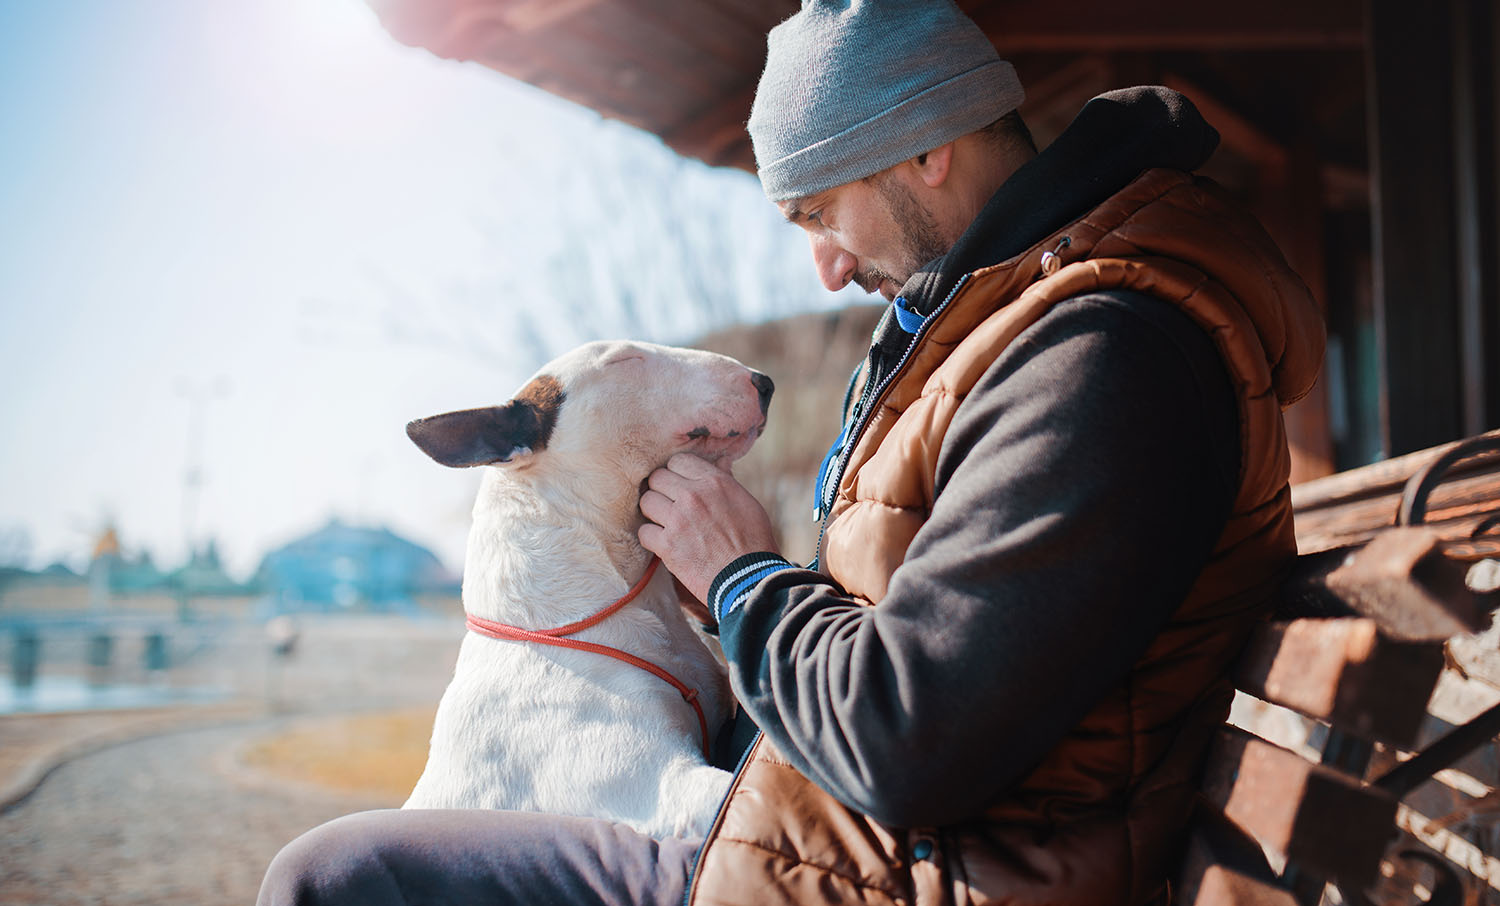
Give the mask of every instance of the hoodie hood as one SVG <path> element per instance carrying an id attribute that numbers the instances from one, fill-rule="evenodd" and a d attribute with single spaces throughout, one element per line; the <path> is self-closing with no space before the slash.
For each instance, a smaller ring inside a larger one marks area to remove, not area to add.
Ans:
<path id="1" fill-rule="evenodd" d="M 1050 145 L 1008 178 L 948 253 L 924 266 L 907 281 L 901 293 L 916 311 L 930 314 L 964 274 L 1013 257 L 1118 192 L 1148 168 L 1166 168 L 1190 172 L 1203 164 L 1216 148 L 1220 137 L 1185 96 L 1162 86 L 1144 86 L 1108 92 L 1088 101 L 1066 130 Z"/>

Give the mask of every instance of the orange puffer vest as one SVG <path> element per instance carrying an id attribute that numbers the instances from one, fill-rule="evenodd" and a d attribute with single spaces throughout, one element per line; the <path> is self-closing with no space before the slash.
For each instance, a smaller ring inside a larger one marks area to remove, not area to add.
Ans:
<path id="1" fill-rule="evenodd" d="M 842 476 L 820 551 L 822 567 L 850 593 L 877 605 L 932 505 L 937 458 L 946 429 L 968 392 L 1011 341 L 1059 301 L 1098 290 L 1135 290 L 1174 303 L 1213 336 L 1239 400 L 1242 454 L 1239 489 L 1226 526 L 1194 586 L 1129 674 L 1015 787 L 970 820 L 942 828 L 892 828 L 849 809 L 797 772 L 765 737 L 760 739 L 736 779 L 702 854 L 689 899 L 697 904 L 852 903 L 881 904 L 1136 904 L 1162 898 L 1204 748 L 1226 715 L 1231 691 L 1224 672 L 1296 553 L 1288 488 L 1289 456 L 1280 410 L 1310 390 L 1321 360 L 1324 331 L 1315 303 L 1263 230 L 1211 183 L 1174 170 L 1149 170 L 1091 212 L 1014 258 L 974 273 L 930 320 L 915 348 L 875 403 Z M 1039 261 L 1066 236 L 1065 267 L 1043 277 Z"/>

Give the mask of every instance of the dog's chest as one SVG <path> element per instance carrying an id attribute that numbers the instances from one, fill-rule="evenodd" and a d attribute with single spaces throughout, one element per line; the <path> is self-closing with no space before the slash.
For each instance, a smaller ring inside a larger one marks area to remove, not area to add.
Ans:
<path id="1" fill-rule="evenodd" d="M 598 814 L 603 808 L 617 815 L 650 814 L 662 772 L 672 763 L 697 759 L 698 729 L 680 696 L 654 676 L 584 651 L 547 649 L 471 636 L 465 639 L 453 680 L 440 703 L 427 766 L 408 807 L 521 809 L 566 814 Z"/>

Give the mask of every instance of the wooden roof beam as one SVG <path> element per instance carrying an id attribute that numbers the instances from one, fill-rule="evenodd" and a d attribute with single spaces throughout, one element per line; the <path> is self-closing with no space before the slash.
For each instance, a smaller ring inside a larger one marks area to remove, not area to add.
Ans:
<path id="1" fill-rule="evenodd" d="M 726 149 L 742 140 L 748 140 L 746 122 L 756 89 L 756 83 L 752 82 L 740 90 L 719 100 L 686 119 L 682 124 L 661 132 L 661 137 L 670 147 L 712 163 L 718 161 Z"/>
<path id="2" fill-rule="evenodd" d="M 1155 0 L 1146 15 L 1136 5 L 1107 0 L 1075 0 L 1063 8 L 1053 0 L 967 0 L 961 3 L 1003 54 L 1025 52 L 1227 51 L 1305 48 L 1322 49 L 1356 49 L 1364 46 L 1364 30 L 1361 0 L 1325 0 L 1316 4 L 1297 0 L 1264 0 L 1251 4 L 1206 4 L 1198 0 Z"/>
<path id="3" fill-rule="evenodd" d="M 1288 159 L 1288 149 L 1265 132 L 1251 120 L 1191 81 L 1171 73 L 1164 73 L 1162 80 L 1164 85 L 1187 96 L 1199 110 L 1205 120 L 1217 129 L 1225 146 L 1250 159 L 1259 167 L 1274 170 L 1284 169 Z"/>
<path id="4" fill-rule="evenodd" d="M 585 11 L 598 4 L 601 0 L 516 0 L 500 11 L 500 16 L 511 29 L 524 34 L 532 32 Z"/>

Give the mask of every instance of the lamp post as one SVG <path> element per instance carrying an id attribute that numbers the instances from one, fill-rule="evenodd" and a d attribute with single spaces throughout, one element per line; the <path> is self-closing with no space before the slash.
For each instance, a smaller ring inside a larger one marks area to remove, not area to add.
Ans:
<path id="1" fill-rule="evenodd" d="M 209 403 L 227 396 L 229 392 L 229 380 L 222 375 L 206 381 L 196 381 L 180 376 L 175 383 L 178 396 L 186 399 L 188 404 L 188 420 L 183 478 L 182 518 L 187 558 L 178 585 L 178 618 L 184 621 L 189 617 L 191 567 L 197 552 L 197 516 L 203 482 L 204 413 Z"/>

